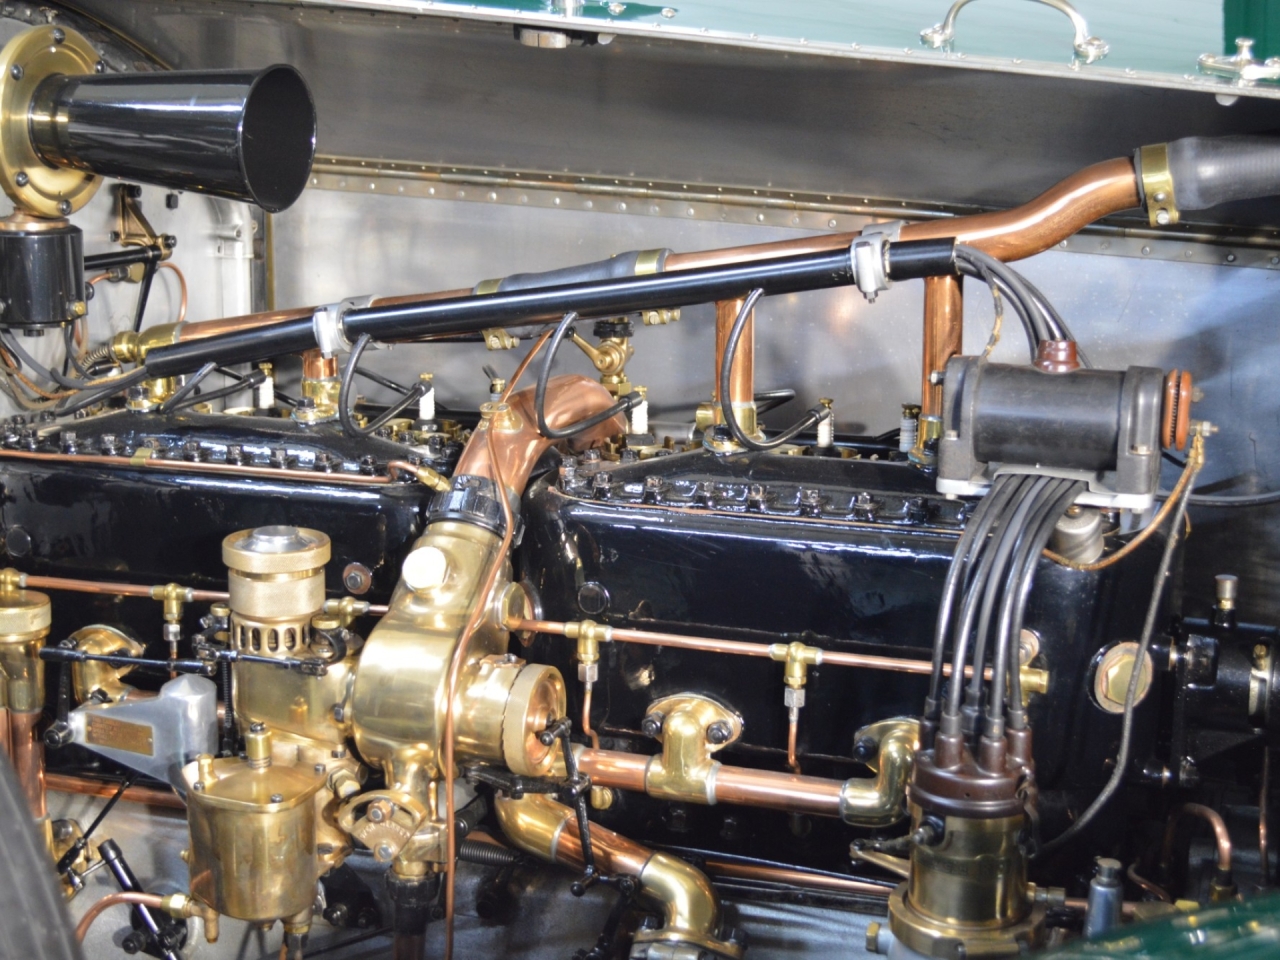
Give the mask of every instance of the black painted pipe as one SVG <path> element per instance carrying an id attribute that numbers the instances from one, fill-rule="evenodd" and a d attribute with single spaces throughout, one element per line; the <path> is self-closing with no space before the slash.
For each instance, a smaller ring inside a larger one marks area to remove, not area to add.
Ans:
<path id="1" fill-rule="evenodd" d="M 31 102 L 29 128 L 36 151 L 47 164 L 181 190 L 189 190 L 258 204 L 271 213 L 285 209 L 295 201 L 307 183 L 315 148 L 316 113 L 306 82 L 292 66 L 277 65 L 256 71 L 230 70 L 49 77 L 38 86 Z"/>
<path id="2" fill-rule="evenodd" d="M 572 310 L 585 319 L 614 317 L 646 310 L 680 307 L 741 297 L 757 287 L 770 296 L 851 285 L 857 281 L 849 249 L 840 249 L 690 270 L 583 282 L 540 288 L 417 302 L 392 307 L 353 309 L 344 314 L 342 325 L 345 337 L 352 342 L 366 333 L 376 341 L 390 342 L 475 333 L 489 328 L 556 323 Z M 194 371 L 211 360 L 225 365 L 254 362 L 317 347 L 313 320 L 305 318 L 157 348 L 149 353 L 144 364 L 151 377 L 167 377 Z M 886 263 L 890 279 L 907 279 L 954 271 L 954 240 L 947 239 L 891 243 Z"/>

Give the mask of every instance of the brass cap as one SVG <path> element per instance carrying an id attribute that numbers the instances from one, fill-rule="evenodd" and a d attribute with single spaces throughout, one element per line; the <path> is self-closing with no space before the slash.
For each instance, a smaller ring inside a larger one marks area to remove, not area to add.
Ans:
<path id="1" fill-rule="evenodd" d="M 223 540 L 223 562 L 231 570 L 246 574 L 281 574 L 305 572 L 323 567 L 331 558 L 331 543 L 329 537 L 320 531 L 292 526 L 277 525 L 237 531 Z"/>
<path id="2" fill-rule="evenodd" d="M 50 599 L 46 594 L 30 590 L 0 591 L 0 636 L 8 636 L 32 634 L 47 630 L 51 624 L 51 608 Z"/>

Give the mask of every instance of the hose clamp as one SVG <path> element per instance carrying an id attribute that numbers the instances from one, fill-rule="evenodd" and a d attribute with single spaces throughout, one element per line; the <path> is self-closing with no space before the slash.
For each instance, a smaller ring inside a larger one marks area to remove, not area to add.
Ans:
<path id="1" fill-rule="evenodd" d="M 354 309 L 364 309 L 371 305 L 374 298 L 371 294 L 363 296 L 347 298 L 339 302 L 319 306 L 314 309 L 312 320 L 314 334 L 317 346 L 325 358 L 331 358 L 341 351 L 349 351 L 352 345 L 345 333 L 343 322 L 346 313 Z"/>

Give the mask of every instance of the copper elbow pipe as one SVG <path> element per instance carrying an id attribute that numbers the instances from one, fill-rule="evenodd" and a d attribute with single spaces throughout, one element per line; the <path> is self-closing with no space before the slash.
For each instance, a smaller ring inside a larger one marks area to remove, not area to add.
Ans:
<path id="1" fill-rule="evenodd" d="M 492 455 L 501 459 L 498 467 L 508 489 L 518 494 L 524 490 L 534 465 L 543 452 L 554 443 L 539 433 L 534 408 L 534 387 L 512 394 L 506 404 L 517 419 L 509 422 L 502 414 L 501 404 L 489 408 L 488 428 L 495 430 Z M 549 380 L 545 403 L 545 414 L 550 428 L 561 429 L 608 408 L 615 400 L 601 384 L 582 375 L 567 375 Z M 470 442 L 466 446 L 454 471 L 454 476 L 481 476 L 496 481 L 489 443 Z M 585 447 L 626 431 L 625 419 L 619 415 L 575 437 L 570 443 Z"/>
<path id="2" fill-rule="evenodd" d="M 1135 169 L 1131 158 L 1116 158 L 1080 170 L 1028 203 L 1012 209 L 956 218 L 946 218 L 904 226 L 900 235 L 902 240 L 915 240 L 954 237 L 1005 261 L 1022 259 L 1047 250 L 1101 217 L 1141 206 Z M 664 265 L 667 271 L 683 270 L 832 250 L 850 245 L 858 233 L 845 233 L 706 251 L 669 255 Z"/>
<path id="3" fill-rule="evenodd" d="M 107 909 L 118 904 L 125 904 L 145 906 L 152 909 L 163 910 L 165 906 L 163 897 L 157 894 L 133 892 L 117 892 L 105 896 L 93 904 L 81 918 L 75 929 L 75 937 L 78 942 L 83 942 L 88 931 L 95 920 Z"/>
<path id="4" fill-rule="evenodd" d="M 1209 824 L 1213 831 L 1217 850 L 1217 869 L 1224 874 L 1230 873 L 1232 868 L 1232 843 L 1225 822 L 1219 813 L 1211 808 L 1197 803 L 1187 803 L 1178 807 L 1171 813 L 1167 822 L 1162 849 L 1161 865 L 1167 870 L 1172 860 L 1172 849 L 1178 822 L 1183 816 L 1193 816 L 1201 818 Z"/>
<path id="5" fill-rule="evenodd" d="M 663 910 L 664 924 L 660 930 L 638 932 L 635 942 L 658 942 L 666 944 L 687 944 L 726 956 L 740 956 L 742 947 L 719 940 L 720 911 L 718 899 L 707 877 L 688 863 L 663 853 L 655 852 L 594 823 L 589 834 L 597 868 L 607 874 L 632 876 L 639 881 L 641 896 Z M 530 794 L 518 800 L 498 796 L 494 805 L 503 834 L 517 847 L 540 858 L 581 870 L 585 863 L 573 811 L 544 795 Z"/>

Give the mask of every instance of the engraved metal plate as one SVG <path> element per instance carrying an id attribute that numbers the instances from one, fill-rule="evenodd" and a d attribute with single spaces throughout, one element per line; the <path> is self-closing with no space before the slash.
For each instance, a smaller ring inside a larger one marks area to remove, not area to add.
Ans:
<path id="1" fill-rule="evenodd" d="M 85 739 L 87 743 L 149 756 L 153 756 L 153 731 L 149 725 L 133 723 L 97 714 L 87 716 Z"/>

